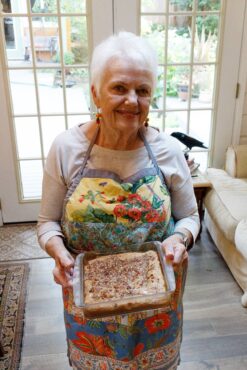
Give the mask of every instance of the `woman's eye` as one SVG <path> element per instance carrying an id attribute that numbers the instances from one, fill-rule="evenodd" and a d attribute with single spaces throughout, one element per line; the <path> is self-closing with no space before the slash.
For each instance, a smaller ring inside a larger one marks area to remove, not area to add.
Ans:
<path id="1" fill-rule="evenodd" d="M 149 90 L 145 88 L 140 88 L 142 89 L 138 89 L 138 95 L 142 97 L 145 97 L 150 96 L 150 91 Z"/>
<path id="2" fill-rule="evenodd" d="M 125 87 L 121 85 L 116 85 L 115 87 L 114 85 L 114 90 L 118 92 L 118 93 L 122 93 L 125 92 Z"/>

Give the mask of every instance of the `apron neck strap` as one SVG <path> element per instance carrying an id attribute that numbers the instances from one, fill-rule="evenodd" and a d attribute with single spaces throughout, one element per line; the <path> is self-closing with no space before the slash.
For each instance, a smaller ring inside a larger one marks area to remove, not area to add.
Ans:
<path id="1" fill-rule="evenodd" d="M 147 141 L 147 140 L 143 132 L 142 127 L 138 132 L 140 137 L 143 141 L 148 153 L 157 172 L 157 174 L 160 174 L 160 170 L 155 157 L 148 142 Z"/>
<path id="2" fill-rule="evenodd" d="M 99 124 L 90 143 L 84 158 L 80 171 L 80 173 L 83 173 L 85 167 L 91 152 L 93 145 L 94 145 L 98 135 L 100 127 L 99 127 L 100 125 Z"/>

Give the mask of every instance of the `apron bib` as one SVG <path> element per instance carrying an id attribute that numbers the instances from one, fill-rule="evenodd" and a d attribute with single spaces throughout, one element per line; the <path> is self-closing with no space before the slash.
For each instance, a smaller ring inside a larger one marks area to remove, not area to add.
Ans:
<path id="1" fill-rule="evenodd" d="M 86 165 L 99 131 L 99 127 L 88 149 L 80 171 L 72 183 L 65 199 L 62 227 L 65 238 L 65 245 L 72 254 L 76 255 L 84 251 L 111 252 L 133 250 L 132 244 L 139 245 L 147 241 L 161 241 L 173 233 L 174 223 L 171 214 L 171 204 L 170 195 L 163 177 L 147 141 L 141 131 L 139 132 L 154 166 L 143 169 L 125 179 L 121 179 L 117 174 L 99 169 L 88 169 Z M 63 289 L 65 321 L 68 345 L 68 354 L 74 368 L 91 370 L 102 369 L 176 369 L 179 359 L 179 353 L 181 338 L 182 316 L 182 294 L 184 289 L 186 265 L 176 273 L 176 289 L 171 306 L 165 309 L 153 310 L 143 312 L 91 320 L 85 319 L 82 309 L 74 306 L 72 289 Z"/>

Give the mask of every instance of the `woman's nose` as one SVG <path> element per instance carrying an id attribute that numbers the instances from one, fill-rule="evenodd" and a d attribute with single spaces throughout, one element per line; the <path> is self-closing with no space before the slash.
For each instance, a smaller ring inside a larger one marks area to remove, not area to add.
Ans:
<path id="1" fill-rule="evenodd" d="M 129 93 L 127 95 L 125 103 L 128 104 L 137 104 L 138 97 L 135 91 L 129 91 Z"/>

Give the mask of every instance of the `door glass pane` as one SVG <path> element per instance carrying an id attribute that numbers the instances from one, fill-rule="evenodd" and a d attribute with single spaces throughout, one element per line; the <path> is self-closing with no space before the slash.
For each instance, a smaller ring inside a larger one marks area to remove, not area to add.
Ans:
<path id="1" fill-rule="evenodd" d="M 208 1 L 202 0 L 196 0 L 197 4 L 198 10 L 203 11 L 209 11 L 220 10 L 221 4 L 221 0 L 206 0 Z"/>
<path id="2" fill-rule="evenodd" d="M 1 0 L 0 2 L 2 5 L 2 11 L 5 13 L 27 13 L 26 1 L 25 0 L 21 1 L 13 0 Z"/>
<path id="3" fill-rule="evenodd" d="M 141 1 L 141 11 L 142 13 L 155 12 L 161 13 L 166 11 L 166 0 L 158 1 L 148 0 L 145 0 Z"/>
<path id="4" fill-rule="evenodd" d="M 167 109 L 184 109 L 188 108 L 190 79 L 190 66 L 168 66 L 167 69 L 167 82 L 166 101 L 166 105 Z"/>
<path id="5" fill-rule="evenodd" d="M 157 52 L 159 64 L 164 62 L 165 48 L 165 36 L 166 20 L 164 16 L 142 16 L 141 19 L 141 35 L 147 38 L 153 46 Z"/>
<path id="6" fill-rule="evenodd" d="M 196 26 L 194 44 L 194 61 L 200 63 L 216 62 L 216 56 L 218 40 L 219 16 L 213 15 L 208 16 L 200 16 L 196 17 Z"/>
<path id="7" fill-rule="evenodd" d="M 43 141 L 44 153 L 45 157 L 46 157 L 49 151 L 51 145 L 56 136 L 60 133 L 65 130 L 65 120 L 63 116 L 53 116 L 49 117 L 41 117 L 42 137 Z"/>
<path id="8" fill-rule="evenodd" d="M 39 64 L 59 63 L 59 59 L 57 55 L 58 51 L 60 48 L 59 44 L 58 25 L 58 17 L 36 17 L 32 19 L 33 36 L 34 48 L 35 53 L 36 63 Z"/>
<path id="9" fill-rule="evenodd" d="M 30 45 L 30 32 L 29 25 L 27 17 L 18 17 L 8 18 L 4 17 L 4 29 L 6 49 L 7 54 L 8 66 L 14 66 L 18 67 L 23 66 L 28 67 L 32 65 L 32 61 Z"/>
<path id="10" fill-rule="evenodd" d="M 19 192 L 27 199 L 40 196 L 41 188 L 42 168 L 54 137 L 67 128 L 89 120 L 91 109 L 89 74 L 89 59 L 88 16 L 86 6 L 86 0 L 22 0 L 0 0 L 0 4 L 3 11 L 3 31 L 1 43 L 5 48 L 3 54 L 6 58 L 7 73 L 9 84 L 9 92 L 13 125 L 16 141 L 16 151 L 20 178 L 18 183 L 23 185 Z M 29 185 L 32 174 L 36 169 L 38 183 L 33 194 Z"/>
<path id="11" fill-rule="evenodd" d="M 15 49 L 16 47 L 15 35 L 14 28 L 14 19 L 10 17 L 4 17 L 3 20 L 4 26 L 4 30 L 6 46 L 9 49 Z"/>
<path id="12" fill-rule="evenodd" d="M 151 126 L 156 127 L 161 131 L 163 130 L 163 114 L 160 112 L 152 112 L 149 114 L 151 125 Z"/>
<path id="13" fill-rule="evenodd" d="M 209 143 L 212 114 L 212 110 L 199 110 L 197 111 L 191 111 L 190 114 L 190 124 L 189 135 L 190 135 L 195 138 L 204 143 L 204 145 L 208 147 Z M 196 148 L 197 150 L 200 148 Z"/>
<path id="14" fill-rule="evenodd" d="M 37 72 L 38 91 L 39 97 L 40 110 L 41 114 L 58 113 L 64 113 L 64 106 L 62 85 L 61 70 L 59 69 L 38 69 Z"/>
<path id="15" fill-rule="evenodd" d="M 53 13 L 57 12 L 57 1 L 55 0 L 48 1 L 40 0 L 30 0 L 31 9 L 32 13 Z"/>
<path id="16" fill-rule="evenodd" d="M 213 104 L 214 81 L 215 71 L 215 65 L 201 65 L 199 66 L 195 66 L 193 69 L 192 92 L 191 107 L 196 108 L 211 108 Z"/>
<path id="17" fill-rule="evenodd" d="M 20 161 L 20 173 L 21 177 L 22 195 L 23 199 L 38 199 L 41 197 L 42 185 L 43 169 L 41 160 L 28 160 L 26 161 Z"/>
<path id="18" fill-rule="evenodd" d="M 168 50 L 168 58 L 167 63 L 186 63 L 190 62 L 191 50 L 191 33 L 190 31 L 191 27 L 192 17 L 186 16 L 173 16 L 169 18 L 169 27 Z"/>
<path id="19" fill-rule="evenodd" d="M 66 88 L 67 110 L 70 113 L 90 112 L 89 81 L 88 70 L 85 68 L 68 68 L 66 74 L 67 72 L 66 81 Z"/>
<path id="20" fill-rule="evenodd" d="M 74 1 L 68 0 L 60 0 L 61 5 L 61 11 L 64 13 L 84 13 L 86 10 L 86 0 L 72 0 Z"/>
<path id="21" fill-rule="evenodd" d="M 187 11 L 191 11 L 193 6 L 193 0 L 170 0 L 169 3 L 169 10 L 172 14 L 172 12 Z"/>
<path id="22" fill-rule="evenodd" d="M 179 111 L 175 112 L 168 112 L 166 113 L 165 124 L 165 131 L 167 134 L 171 134 L 172 132 L 177 131 L 186 132 L 187 130 L 187 125 L 188 115 L 187 111 Z"/>
<path id="23" fill-rule="evenodd" d="M 36 95 L 34 79 L 34 74 L 32 70 L 10 70 L 9 72 L 11 92 L 12 98 L 12 102 L 14 114 L 25 114 L 23 115 L 32 114 L 37 114 Z"/>
<path id="24" fill-rule="evenodd" d="M 80 63 L 87 64 L 88 62 L 88 43 L 87 30 L 86 17 L 63 17 L 62 20 L 63 49 L 64 53 L 64 65 L 82 64 Z"/>
<path id="25" fill-rule="evenodd" d="M 173 131 L 179 131 L 196 136 L 200 135 L 200 128 L 203 141 L 209 144 L 211 142 L 210 137 L 213 131 L 213 121 L 215 105 L 215 91 L 218 71 L 216 67 L 219 63 L 219 55 L 218 51 L 220 23 L 222 19 L 222 0 L 183 0 L 155 1 L 141 0 L 140 25 L 140 34 L 150 40 L 152 44 L 158 53 L 159 68 L 158 73 L 158 83 L 151 106 L 151 113 L 162 115 L 164 119 L 160 121 L 163 125 L 162 129 L 169 133 Z"/>
<path id="26" fill-rule="evenodd" d="M 152 98 L 151 107 L 154 109 L 163 109 L 164 103 L 164 67 L 159 67 L 158 72 L 157 85 L 154 93 Z"/>
<path id="27" fill-rule="evenodd" d="M 40 138 L 38 121 L 37 117 L 19 117 L 15 119 L 15 127 L 17 146 L 18 152 L 18 156 L 20 159 L 29 158 L 35 158 L 41 156 L 41 151 Z"/>

